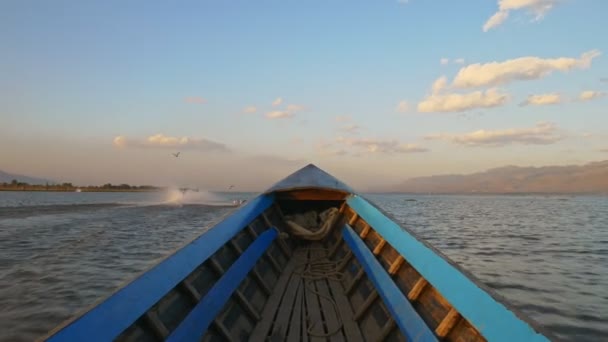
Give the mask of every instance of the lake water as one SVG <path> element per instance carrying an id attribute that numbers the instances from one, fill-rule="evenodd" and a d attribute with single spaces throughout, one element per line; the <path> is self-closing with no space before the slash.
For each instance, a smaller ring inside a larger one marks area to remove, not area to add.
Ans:
<path id="1" fill-rule="evenodd" d="M 233 209 L 222 205 L 229 203 L 235 198 L 248 198 L 254 194 L 235 194 L 189 193 L 182 199 L 180 193 L 54 193 L 0 192 L 0 341 L 28 341 L 39 337 L 72 315 L 102 298 L 174 250 L 203 232 L 212 224 Z M 585 341 L 606 340 L 608 335 L 608 197 L 580 196 L 461 196 L 379 195 L 366 196 L 473 274 L 523 312 L 560 337 L 568 340 Z"/>

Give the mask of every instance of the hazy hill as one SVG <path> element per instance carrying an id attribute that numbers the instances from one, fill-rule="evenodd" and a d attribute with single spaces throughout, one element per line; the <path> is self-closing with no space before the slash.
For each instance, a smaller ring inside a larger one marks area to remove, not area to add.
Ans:
<path id="1" fill-rule="evenodd" d="M 30 184 L 45 184 L 47 183 L 52 184 L 56 183 L 54 181 L 45 179 L 16 174 L 11 174 L 0 170 L 0 183 L 8 183 L 12 181 L 13 180 Z"/>
<path id="2" fill-rule="evenodd" d="M 407 180 L 396 187 L 396 192 L 433 193 L 469 193 L 473 192 L 500 193 L 525 193 L 529 192 L 550 193 L 608 193 L 608 161 L 602 161 L 583 165 L 561 166 L 527 167 L 508 166 L 492 169 L 482 172 L 465 175 L 442 175 L 414 178 Z"/>

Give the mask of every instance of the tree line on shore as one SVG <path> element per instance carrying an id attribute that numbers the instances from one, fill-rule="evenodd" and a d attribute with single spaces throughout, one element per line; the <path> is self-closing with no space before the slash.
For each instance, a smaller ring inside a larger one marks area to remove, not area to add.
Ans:
<path id="1" fill-rule="evenodd" d="M 99 186 L 94 185 L 82 186 L 73 185 L 72 183 L 50 184 L 48 183 L 44 184 L 31 184 L 14 179 L 10 182 L 4 182 L 0 183 L 0 190 L 31 191 L 78 191 L 76 190 L 85 191 L 155 191 L 160 190 L 163 188 L 149 185 L 144 185 L 136 186 L 138 185 L 120 184 L 116 185 L 109 183 Z"/>

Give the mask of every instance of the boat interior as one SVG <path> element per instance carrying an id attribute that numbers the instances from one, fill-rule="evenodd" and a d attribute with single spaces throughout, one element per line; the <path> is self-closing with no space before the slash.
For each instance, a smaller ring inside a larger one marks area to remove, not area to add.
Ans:
<path id="1" fill-rule="evenodd" d="M 393 341 L 420 340 L 477 341 L 485 340 L 413 267 L 345 202 L 348 193 L 334 190 L 298 189 L 274 193 L 274 202 L 241 230 L 118 336 L 117 341 L 144 341 L 177 340 L 193 336 L 205 341 Z M 246 251 L 253 250 L 265 234 L 277 235 L 260 252 L 250 270 L 239 277 L 230 272 L 246 259 L 251 260 Z M 381 295 L 396 290 L 403 294 L 415 312 L 394 312 L 408 308 Z M 218 284 L 225 290 L 223 296 L 215 294 L 217 313 L 210 309 L 213 305 L 201 303 Z M 297 236 L 301 233 L 291 228 L 294 224 L 314 232 L 329 226 L 324 235 Z M 403 320 L 407 320 L 407 331 L 402 330 Z M 379 292 L 379 287 L 391 287 L 395 288 Z M 227 285 L 231 280 L 234 284 L 234 291 Z M 197 315 L 196 310 L 202 307 L 204 312 Z M 342 229 L 347 229 L 351 233 L 346 235 Z"/>

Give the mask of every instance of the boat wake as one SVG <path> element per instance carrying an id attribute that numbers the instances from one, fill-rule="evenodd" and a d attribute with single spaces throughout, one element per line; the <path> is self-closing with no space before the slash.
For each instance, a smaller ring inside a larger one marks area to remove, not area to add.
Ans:
<path id="1" fill-rule="evenodd" d="M 178 205 L 176 206 L 186 205 L 221 206 L 219 207 L 228 206 L 235 206 L 234 202 L 226 198 L 219 194 L 208 191 L 195 189 L 197 190 L 170 188 L 167 192 L 165 201 L 161 204 L 170 205 Z"/>

